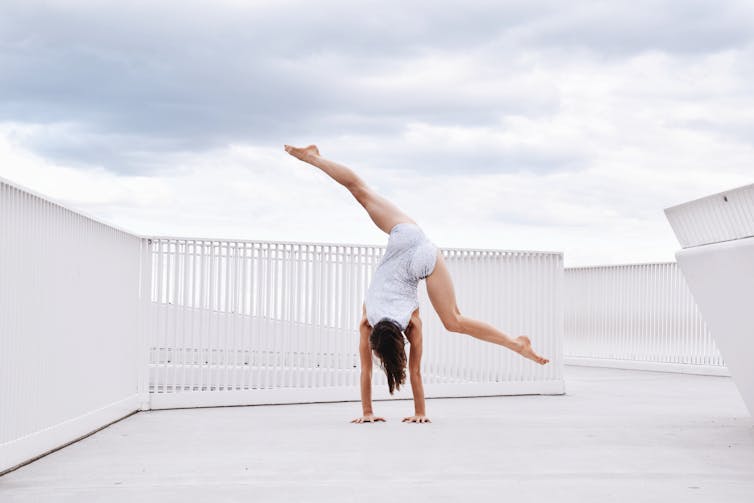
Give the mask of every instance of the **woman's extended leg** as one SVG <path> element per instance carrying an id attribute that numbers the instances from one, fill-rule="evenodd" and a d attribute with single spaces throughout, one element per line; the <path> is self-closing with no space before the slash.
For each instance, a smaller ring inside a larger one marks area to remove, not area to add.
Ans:
<path id="1" fill-rule="evenodd" d="M 372 190 L 369 186 L 348 167 L 326 159 L 321 156 L 316 146 L 312 145 L 304 148 L 297 148 L 285 144 L 285 150 L 291 155 L 320 169 L 336 181 L 348 189 L 355 198 L 365 209 L 373 221 L 380 229 L 389 234 L 391 229 L 399 223 L 416 223 L 406 215 L 392 203 Z"/>
<path id="2" fill-rule="evenodd" d="M 441 253 L 438 251 L 437 262 L 431 275 L 426 278 L 426 283 L 428 295 L 433 306 L 446 329 L 453 332 L 463 333 L 485 341 L 491 342 L 508 348 L 519 353 L 525 357 L 541 364 L 547 364 L 549 360 L 540 356 L 533 351 L 528 337 L 522 336 L 513 339 L 491 325 L 462 315 L 456 303 L 454 288 L 450 274 Z"/>

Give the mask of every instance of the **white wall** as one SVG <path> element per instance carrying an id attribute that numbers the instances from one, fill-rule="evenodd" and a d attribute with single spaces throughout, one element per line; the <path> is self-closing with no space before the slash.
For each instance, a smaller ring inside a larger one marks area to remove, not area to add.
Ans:
<path id="1" fill-rule="evenodd" d="M 731 374 L 750 412 L 754 415 L 754 184 L 715 194 L 666 209 L 665 213 L 683 249 L 677 253 L 676 257 L 698 306 L 727 363 Z"/>
<path id="2" fill-rule="evenodd" d="M 736 240 L 685 249 L 677 253 L 677 260 L 684 273 L 698 305 L 726 361 L 731 374 L 750 412 L 754 416 L 754 238 Z"/>

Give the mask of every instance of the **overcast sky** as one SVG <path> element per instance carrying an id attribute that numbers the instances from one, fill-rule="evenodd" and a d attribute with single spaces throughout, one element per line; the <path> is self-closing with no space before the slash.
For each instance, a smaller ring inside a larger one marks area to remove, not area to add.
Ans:
<path id="1" fill-rule="evenodd" d="M 317 143 L 323 155 L 352 166 L 374 187 L 414 217 L 439 246 L 565 251 L 566 265 L 669 261 L 678 246 L 661 210 L 687 200 L 754 182 L 754 2 L 662 1 L 539 2 L 535 1 L 441 2 L 149 1 L 109 2 L 95 1 L 37 2 L 0 0 L 0 176 L 51 196 L 88 213 L 140 233 L 251 239 L 384 244 L 385 238 L 346 192 L 317 170 L 286 155 L 281 145 Z"/>

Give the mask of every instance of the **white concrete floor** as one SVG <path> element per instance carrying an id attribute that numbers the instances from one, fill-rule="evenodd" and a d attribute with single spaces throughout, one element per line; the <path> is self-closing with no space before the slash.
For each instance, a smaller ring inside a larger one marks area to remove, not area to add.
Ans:
<path id="1" fill-rule="evenodd" d="M 411 402 L 377 402 L 376 411 L 389 419 L 387 423 L 358 425 L 347 422 L 361 411 L 358 403 L 188 409 L 139 413 L 1 478 L 0 502 L 146 502 L 287 501 L 360 502 L 421 501 L 446 502 L 487 500 L 519 502 L 564 501 L 633 502 L 754 502 L 754 424 L 730 378 L 574 367 L 566 367 L 566 396 L 534 396 L 431 400 L 427 403 L 432 425 L 402 424 L 399 419 L 413 410 Z"/>

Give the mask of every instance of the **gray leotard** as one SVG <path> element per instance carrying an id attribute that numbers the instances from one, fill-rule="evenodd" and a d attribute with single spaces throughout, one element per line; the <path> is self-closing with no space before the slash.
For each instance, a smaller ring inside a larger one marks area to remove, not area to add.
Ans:
<path id="1" fill-rule="evenodd" d="M 390 232 L 386 251 L 374 274 L 366 295 L 365 304 L 368 323 L 373 326 L 383 318 L 389 318 L 395 321 L 405 330 L 413 312 L 418 306 L 417 286 L 419 281 L 430 275 L 435 267 L 438 249 L 425 235 L 417 225 L 410 223 L 401 223 L 394 226 Z"/>

